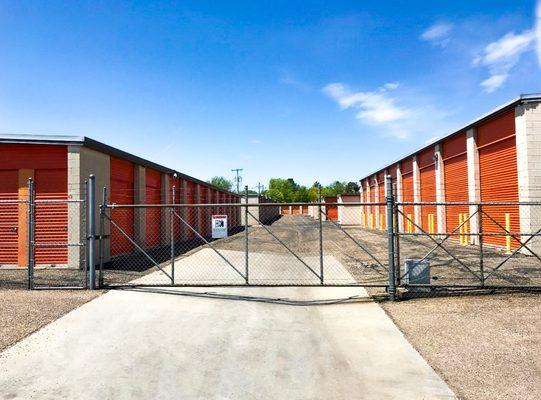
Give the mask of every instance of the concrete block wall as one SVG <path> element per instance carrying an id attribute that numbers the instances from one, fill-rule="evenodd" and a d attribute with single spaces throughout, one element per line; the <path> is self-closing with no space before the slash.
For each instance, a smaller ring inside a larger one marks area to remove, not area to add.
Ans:
<path id="1" fill-rule="evenodd" d="M 396 195 L 397 202 L 403 202 L 403 181 L 400 162 L 396 164 L 396 178 L 395 176 L 396 183 L 396 192 L 395 197 Z M 398 226 L 400 232 L 404 232 L 404 216 L 399 212 L 398 219 Z M 404 213 L 403 206 L 399 206 L 399 210 Z"/>
<path id="2" fill-rule="evenodd" d="M 171 220 L 172 216 L 170 210 L 170 209 L 163 208 L 160 213 L 161 233 L 161 244 L 166 245 L 170 244 L 171 240 Z M 163 173 L 161 175 L 161 204 L 167 204 L 171 195 L 171 191 L 170 178 L 169 174 Z"/>
<path id="3" fill-rule="evenodd" d="M 481 201 L 480 181 L 479 158 L 479 153 L 477 143 L 477 129 L 473 128 L 466 131 L 466 137 L 467 154 L 468 198 L 468 202 L 477 202 Z M 476 213 L 469 221 L 469 232 L 475 234 L 479 233 L 480 216 Z M 479 244 L 478 236 L 471 236 L 469 240 L 473 244 Z M 477 206 L 470 206 L 469 210 L 470 216 L 477 212 Z"/>
<path id="4" fill-rule="evenodd" d="M 519 190 L 519 201 L 524 202 L 541 201 L 541 103 L 528 103 L 518 106 L 515 110 L 516 143 L 517 147 L 517 166 Z M 534 233 L 541 229 L 541 206 L 522 206 L 520 209 L 520 231 L 526 233 Z M 534 237 L 527 245 L 534 251 L 541 251 L 541 237 Z M 529 236 L 523 236 L 522 241 L 528 240 Z M 525 248 L 524 253 L 529 253 Z"/>
<path id="5" fill-rule="evenodd" d="M 445 201 L 445 181 L 442 146 L 440 143 L 435 146 L 435 175 L 436 202 L 440 203 Z M 437 232 L 446 232 L 446 207 L 441 205 L 436 206 Z"/>
<path id="6" fill-rule="evenodd" d="M 361 217 L 362 207 L 358 205 L 354 205 L 350 206 L 338 206 L 338 216 L 339 220 L 338 222 L 342 225 L 354 225 L 356 226 L 361 225 Z M 342 204 L 347 203 L 360 203 L 360 195 L 343 195 L 338 197 L 337 202 Z"/>
<path id="7" fill-rule="evenodd" d="M 413 194 L 414 202 L 417 203 L 421 201 L 420 184 L 420 170 L 416 154 L 413 157 Z M 416 225 L 413 230 L 417 233 L 419 233 L 422 231 L 418 227 L 422 227 L 421 206 L 419 205 L 414 205 L 414 221 Z"/>
<path id="8" fill-rule="evenodd" d="M 95 176 L 95 186 L 96 190 L 95 195 L 96 202 L 94 219 L 97 229 L 99 221 L 99 206 L 102 200 L 102 191 L 104 187 L 110 188 L 110 159 L 109 155 L 77 145 L 68 146 L 68 198 L 75 200 L 83 200 L 86 196 L 86 182 L 91 173 Z M 88 219 L 83 214 L 85 212 L 81 203 L 68 203 L 68 242 L 73 243 L 83 241 L 86 235 L 86 226 L 83 222 L 83 218 Z M 71 246 L 68 249 L 68 267 L 75 268 L 79 267 L 85 256 L 83 248 Z M 104 262 L 109 261 L 110 255 L 110 247 L 108 242 L 104 248 Z M 105 231 L 104 234 L 109 234 L 110 230 L 110 224 L 106 220 L 104 226 Z M 96 242 L 95 254 L 97 254 L 98 246 Z"/>
<path id="9" fill-rule="evenodd" d="M 134 165 L 134 204 L 146 204 L 146 168 L 139 165 Z M 146 212 L 145 208 L 136 208 L 134 211 L 134 238 L 137 243 L 146 243 Z"/>
<path id="10" fill-rule="evenodd" d="M 249 210 L 252 215 L 248 215 L 248 226 L 257 225 L 261 223 L 265 224 L 269 223 L 275 219 L 280 215 L 280 206 L 250 206 Z M 274 203 L 274 201 L 263 196 L 248 196 L 248 204 L 269 204 Z M 244 209 L 242 209 L 241 220 L 242 227 L 246 225 L 246 219 L 244 213 Z M 246 204 L 246 198 L 245 197 L 241 198 L 241 204 Z"/>

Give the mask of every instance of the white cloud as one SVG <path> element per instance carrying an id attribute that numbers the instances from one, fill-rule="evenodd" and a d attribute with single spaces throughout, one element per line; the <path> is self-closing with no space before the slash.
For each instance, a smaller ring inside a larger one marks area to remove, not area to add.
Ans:
<path id="1" fill-rule="evenodd" d="M 432 25 L 421 34 L 420 37 L 421 40 L 428 41 L 435 45 L 440 45 L 438 46 L 445 47 L 449 43 L 450 39 L 450 35 L 453 29 L 453 25 L 449 23 L 445 22 L 437 22 Z"/>
<path id="2" fill-rule="evenodd" d="M 332 83 L 323 88 L 324 92 L 338 102 L 342 109 L 354 108 L 359 110 L 356 115 L 356 118 L 370 124 L 378 124 L 396 121 L 407 117 L 408 113 L 407 109 L 396 105 L 396 100 L 390 96 L 388 92 L 397 88 L 398 83 L 389 83 L 374 91 L 370 92 L 361 92 L 351 93 L 342 83 Z"/>
<path id="3" fill-rule="evenodd" d="M 503 74 L 496 74 L 491 76 L 483 81 L 482 81 L 480 85 L 484 88 L 487 93 L 491 93 L 498 89 L 507 79 L 509 75 L 507 73 Z"/>
<path id="4" fill-rule="evenodd" d="M 395 90 L 401 87 L 397 82 L 385 84 L 373 91 L 359 92 L 353 92 L 345 85 L 341 83 L 332 83 L 324 87 L 322 91 L 338 103 L 342 110 L 351 109 L 356 110 L 355 116 L 358 121 L 380 132 L 382 136 L 388 136 L 400 139 L 406 139 L 416 134 L 424 135 L 428 132 L 440 134 L 448 128 L 444 120 L 448 113 L 435 108 L 431 100 L 424 99 L 416 93 L 407 97 Z"/>
<path id="5" fill-rule="evenodd" d="M 482 65 L 488 68 L 490 76 L 481 83 L 486 92 L 491 93 L 503 85 L 509 76 L 510 72 L 519 61 L 522 54 L 528 51 L 532 50 L 535 38 L 535 32 L 532 30 L 527 30 L 517 34 L 510 32 L 499 39 L 487 45 L 482 52 L 474 58 L 474 65 Z"/>

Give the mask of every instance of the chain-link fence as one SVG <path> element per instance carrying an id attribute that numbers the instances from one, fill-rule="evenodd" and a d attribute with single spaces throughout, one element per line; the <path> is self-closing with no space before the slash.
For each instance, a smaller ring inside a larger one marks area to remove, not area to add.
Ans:
<path id="1" fill-rule="evenodd" d="M 106 204 L 94 207 L 86 183 L 68 193 L 35 193 L 31 181 L 27 193 L 5 194 L 0 200 L 0 287 L 71 288 L 93 287 L 93 281 L 102 287 L 135 286 L 346 286 L 363 286 L 373 293 L 388 292 L 392 295 L 411 296 L 482 290 L 540 290 L 541 284 L 541 203 L 395 202 L 393 196 L 386 196 L 386 202 L 369 203 L 335 200 L 310 203 Z M 93 278 L 93 266 L 97 267 L 97 280 Z"/>
<path id="2" fill-rule="evenodd" d="M 27 229 L 28 203 L 27 192 L 20 196 L 18 192 L 0 194 L 0 289 L 15 289 L 26 288 L 28 285 L 28 245 L 27 247 L 28 234 Z"/>
<path id="3" fill-rule="evenodd" d="M 87 284 L 87 183 L 73 184 L 67 192 L 60 193 L 49 190 L 46 182 L 40 185 L 30 179 L 26 185 L 20 189 L 18 193 L 4 194 L 0 200 L 0 288 L 85 288 Z"/>
<path id="4" fill-rule="evenodd" d="M 185 205 L 108 205 L 102 208 L 101 228 L 104 232 L 100 255 L 100 282 L 107 287 L 123 285 L 135 286 L 139 285 L 216 286 L 232 285 L 279 286 L 347 285 L 385 288 L 388 284 L 387 249 L 371 245 L 374 234 L 363 229 L 360 225 L 344 227 L 325 215 L 325 207 L 321 208 L 321 218 L 300 213 L 280 215 L 280 204 L 238 204 Z M 306 210 L 313 205 L 303 204 Z"/>
<path id="5" fill-rule="evenodd" d="M 422 293 L 473 290 L 515 289 L 528 290 L 541 290 L 541 260 L 540 256 L 541 210 L 541 203 L 502 202 L 498 203 L 420 203 L 397 203 L 395 216 L 396 266 L 403 266 L 397 274 L 397 284 L 408 291 L 408 295 L 418 295 Z"/>

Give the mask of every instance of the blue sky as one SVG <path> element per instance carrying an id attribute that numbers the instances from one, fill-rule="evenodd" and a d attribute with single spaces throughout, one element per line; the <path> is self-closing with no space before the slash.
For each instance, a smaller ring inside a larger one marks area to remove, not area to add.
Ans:
<path id="1" fill-rule="evenodd" d="M 445 134 L 522 93 L 541 92 L 541 35 L 535 1 L 399 1 L 377 2 L 341 1 L 165 1 L 143 2 L 77 1 L 0 1 L 0 133 L 18 133 L 86 135 L 202 179 L 221 174 L 232 179 L 231 168 L 244 168 L 244 182 L 251 187 L 272 177 L 291 177 L 302 183 L 356 180 L 434 138 Z"/>

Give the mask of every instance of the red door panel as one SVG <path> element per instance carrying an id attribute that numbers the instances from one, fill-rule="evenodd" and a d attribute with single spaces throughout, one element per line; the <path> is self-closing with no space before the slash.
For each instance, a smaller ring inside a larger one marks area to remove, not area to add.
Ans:
<path id="1" fill-rule="evenodd" d="M 131 162 L 113 157 L 110 157 L 110 202 L 118 204 L 134 204 L 134 166 Z M 133 249 L 133 245 L 126 235 L 133 240 L 134 238 L 134 210 L 130 208 L 111 209 L 111 218 L 127 235 L 122 234 L 117 228 L 111 226 L 111 255 L 113 256 L 130 253 Z"/>
<path id="2" fill-rule="evenodd" d="M 146 245 L 149 247 L 155 247 L 160 245 L 161 241 L 161 209 L 156 207 L 146 207 Z M 146 183 L 146 204 L 161 204 L 161 172 L 147 168 L 145 173 Z"/>

